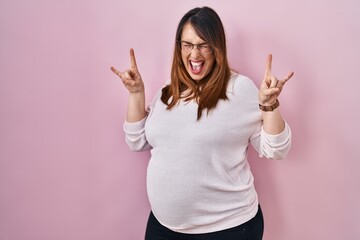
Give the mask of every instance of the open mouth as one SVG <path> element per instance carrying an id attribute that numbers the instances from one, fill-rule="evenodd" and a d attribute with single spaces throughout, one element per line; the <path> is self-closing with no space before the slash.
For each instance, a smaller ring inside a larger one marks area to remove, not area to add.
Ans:
<path id="1" fill-rule="evenodd" d="M 198 74 L 202 71 L 204 64 L 204 62 L 202 61 L 190 61 L 191 72 L 194 74 Z"/>

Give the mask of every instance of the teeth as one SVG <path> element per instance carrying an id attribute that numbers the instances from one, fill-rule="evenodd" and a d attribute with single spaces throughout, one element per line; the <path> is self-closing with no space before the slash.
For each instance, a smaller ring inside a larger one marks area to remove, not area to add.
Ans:
<path id="1" fill-rule="evenodd" d="M 201 66 L 202 68 L 203 62 L 196 62 L 190 61 L 191 64 L 193 69 L 196 70 L 200 70 Z"/>
<path id="2" fill-rule="evenodd" d="M 202 62 L 191 62 L 192 65 L 196 67 L 202 65 Z"/>

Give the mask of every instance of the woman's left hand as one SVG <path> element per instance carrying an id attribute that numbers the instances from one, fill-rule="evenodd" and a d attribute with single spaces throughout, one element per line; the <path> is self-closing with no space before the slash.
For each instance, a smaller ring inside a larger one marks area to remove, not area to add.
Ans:
<path id="1" fill-rule="evenodd" d="M 269 54 L 267 60 L 267 64 L 265 74 L 259 90 L 259 104 L 263 105 L 264 106 L 270 106 L 276 103 L 276 101 L 282 90 L 285 83 L 295 74 L 291 71 L 285 78 L 281 79 L 279 79 L 272 75 L 271 70 L 272 60 L 272 56 L 273 55 Z"/>

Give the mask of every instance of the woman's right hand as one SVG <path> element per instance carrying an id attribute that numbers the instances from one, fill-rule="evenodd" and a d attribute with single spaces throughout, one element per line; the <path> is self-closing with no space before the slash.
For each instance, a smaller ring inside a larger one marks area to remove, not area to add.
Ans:
<path id="1" fill-rule="evenodd" d="M 111 67 L 111 69 L 114 73 L 120 77 L 124 85 L 130 93 L 129 97 L 128 106 L 127 116 L 126 118 L 128 122 L 135 122 L 139 121 L 144 118 L 145 118 L 146 114 L 145 107 L 145 97 L 144 84 L 140 74 L 137 67 L 134 51 L 133 49 L 130 49 L 130 57 L 131 65 L 129 69 L 123 72 L 118 71 L 115 67 Z"/>
<path id="2" fill-rule="evenodd" d="M 112 65 L 111 69 L 114 73 L 120 77 L 124 85 L 128 90 L 131 93 L 143 93 L 144 91 L 144 84 L 143 82 L 140 74 L 137 67 L 135 55 L 134 51 L 131 47 L 130 52 L 130 58 L 131 64 L 130 69 L 126 70 L 122 72 L 118 70 L 114 67 Z"/>

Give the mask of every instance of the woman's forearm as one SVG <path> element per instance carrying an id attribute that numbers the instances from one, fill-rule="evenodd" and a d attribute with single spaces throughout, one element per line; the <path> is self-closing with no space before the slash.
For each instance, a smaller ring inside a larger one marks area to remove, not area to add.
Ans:
<path id="1" fill-rule="evenodd" d="M 279 134 L 284 131 L 285 125 L 285 123 L 281 115 L 279 108 L 277 108 L 272 111 L 264 112 L 262 112 L 263 122 L 263 128 L 266 133 L 273 135 L 275 135 Z"/>
<path id="2" fill-rule="evenodd" d="M 145 92 L 143 91 L 139 91 L 141 92 L 131 93 L 129 94 L 128 107 L 126 120 L 129 122 L 137 122 L 145 118 L 146 114 L 145 107 Z"/>

